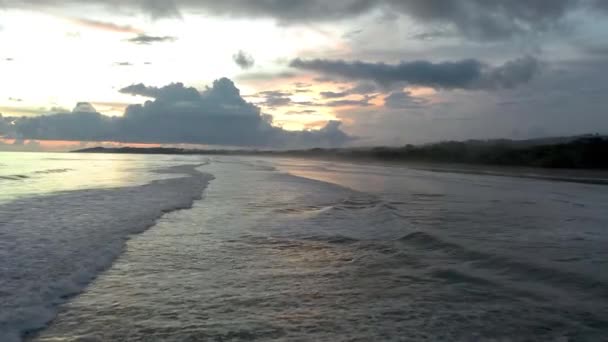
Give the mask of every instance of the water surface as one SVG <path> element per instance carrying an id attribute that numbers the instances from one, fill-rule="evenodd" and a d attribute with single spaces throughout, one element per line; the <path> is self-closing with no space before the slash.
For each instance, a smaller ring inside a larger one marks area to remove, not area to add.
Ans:
<path id="1" fill-rule="evenodd" d="M 54 321 L 44 330 L 27 338 L 38 341 L 154 341 L 249 341 L 407 341 L 544 340 L 599 341 L 608 333 L 608 297 L 607 252 L 608 195 L 607 186 L 504 177 L 414 170 L 403 167 L 285 159 L 225 157 L 161 160 L 154 156 L 144 156 L 144 177 L 155 177 L 157 167 L 169 172 L 156 182 L 94 191 L 111 191 L 111 196 L 92 205 L 81 190 L 52 196 L 38 202 L 47 207 L 62 195 L 64 208 L 80 207 L 99 223 L 77 243 L 67 239 L 75 256 L 102 255 L 86 252 L 87 248 L 100 248 L 119 235 L 118 247 L 124 245 L 124 231 L 140 233 L 145 225 L 153 227 L 132 237 L 110 268 L 100 273 L 81 294 L 63 303 Z M 137 219 L 147 217 L 153 221 L 133 230 L 126 211 L 108 205 L 109 201 L 138 212 Z M 58 227 L 65 227 L 84 218 L 66 212 L 57 212 Z M 29 197 L 0 206 L 11 209 L 33 205 Z M 35 231 L 46 229 L 31 217 L 20 221 Z M 153 223 L 160 213 L 187 206 L 194 199 L 192 209 L 169 212 Z M 14 216 L 1 227 L 14 227 Z M 32 265 L 22 264 L 23 270 L 32 270 Z M 166 203 L 181 204 L 164 209 Z M 53 260 L 39 258 L 44 265 Z M 24 247 L 19 253 L 32 253 Z"/>

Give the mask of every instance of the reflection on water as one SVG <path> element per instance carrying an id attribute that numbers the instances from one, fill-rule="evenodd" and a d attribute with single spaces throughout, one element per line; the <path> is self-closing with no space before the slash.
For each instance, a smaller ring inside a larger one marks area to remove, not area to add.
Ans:
<path id="1" fill-rule="evenodd" d="M 168 163 L 181 161 L 187 162 L 196 158 L 177 156 L 156 156 L 152 158 L 141 155 L 113 154 L 40 153 L 28 153 L 0 152 L 0 203 L 9 201 L 24 196 L 41 195 L 59 191 L 65 191 L 82 189 L 120 187 L 147 183 L 153 179 L 174 176 L 151 174 L 149 170 L 162 167 Z"/>
<path id="2" fill-rule="evenodd" d="M 165 215 L 156 226 L 131 240 L 124 254 L 81 295 L 66 305 L 52 325 L 33 340 L 192 341 L 435 341 L 538 341 L 600 341 L 608 332 L 608 277 L 602 272 L 607 260 L 608 192 L 604 186 L 548 182 L 515 178 L 427 172 L 401 168 L 283 159 L 217 158 L 200 169 L 216 176 L 194 208 Z"/>

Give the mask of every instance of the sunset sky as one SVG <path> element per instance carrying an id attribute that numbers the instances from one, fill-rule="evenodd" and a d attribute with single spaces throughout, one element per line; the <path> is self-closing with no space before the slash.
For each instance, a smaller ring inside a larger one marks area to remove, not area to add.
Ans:
<path id="1" fill-rule="evenodd" d="M 31 149 L 66 149 L 104 142 L 211 145 L 280 148 L 331 146 L 397 145 L 454 139 L 487 138 L 529 138 L 590 133 L 608 133 L 608 0 L 335 0 L 285 1 L 139 0 L 0 0 L 0 150 Z"/>

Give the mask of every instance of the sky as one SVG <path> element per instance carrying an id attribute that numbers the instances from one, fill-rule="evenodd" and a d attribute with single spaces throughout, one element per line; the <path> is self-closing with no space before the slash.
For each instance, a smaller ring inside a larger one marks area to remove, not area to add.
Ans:
<path id="1" fill-rule="evenodd" d="M 63 150 L 86 146 L 127 144 L 141 146 L 169 145 L 262 148 L 295 148 L 416 144 L 447 140 L 508 138 L 519 139 L 608 132 L 608 0 L 307 0 L 220 0 L 0 0 L 0 150 Z"/>

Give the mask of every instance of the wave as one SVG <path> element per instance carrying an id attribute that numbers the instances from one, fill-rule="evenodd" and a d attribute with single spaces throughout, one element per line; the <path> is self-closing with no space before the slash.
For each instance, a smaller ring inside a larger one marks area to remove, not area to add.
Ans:
<path id="1" fill-rule="evenodd" d="M 276 167 L 271 165 L 267 162 L 262 160 L 249 161 L 241 160 L 231 160 L 214 158 L 213 161 L 214 163 L 223 164 L 234 164 L 246 166 L 258 171 L 277 171 Z"/>
<path id="2" fill-rule="evenodd" d="M 65 173 L 73 170 L 68 168 L 63 168 L 61 169 L 51 169 L 36 171 L 32 173 L 37 174 L 50 174 Z"/>
<path id="3" fill-rule="evenodd" d="M 4 175 L 0 175 L 0 181 L 4 180 L 5 181 L 21 181 L 32 178 L 32 175 L 56 174 L 72 171 L 72 169 L 69 169 L 65 168 L 63 169 L 53 169 L 41 170 L 32 172 L 31 171 L 31 175 L 22 174 Z"/>
<path id="4" fill-rule="evenodd" d="M 2 175 L 0 176 L 0 180 L 17 181 L 19 181 L 30 178 L 30 177 L 26 175 L 17 174 L 15 175 Z"/>
<path id="5" fill-rule="evenodd" d="M 513 282 L 534 282 L 540 285 L 544 284 L 546 289 L 560 289 L 566 292 L 574 289 L 577 293 L 594 294 L 599 297 L 608 298 L 608 284 L 604 283 L 599 280 L 587 275 L 556 269 L 546 265 L 535 264 L 531 262 L 517 260 L 507 256 L 499 255 L 473 250 L 454 242 L 448 242 L 426 232 L 417 231 L 404 236 L 397 241 L 425 251 L 443 253 L 448 256 L 451 262 L 458 262 L 472 269 L 488 272 L 494 277 Z"/>
<path id="6" fill-rule="evenodd" d="M 334 209 L 334 205 L 307 205 L 309 206 L 280 208 L 275 210 L 276 213 L 285 214 L 318 214 Z"/>
<path id="7" fill-rule="evenodd" d="M 320 214 L 329 211 L 354 211 L 370 209 L 387 209 L 390 211 L 397 211 L 398 209 L 395 205 L 403 204 L 400 202 L 387 202 L 374 195 L 363 193 L 357 193 L 340 199 L 332 203 L 326 203 L 315 205 L 307 205 L 292 207 L 286 207 L 275 209 L 275 213 L 288 214 L 317 213 Z"/>
<path id="8" fill-rule="evenodd" d="M 154 181 L 145 185 L 119 188 L 70 191 L 46 197 L 44 202 L 34 198 L 25 198 L 0 206 L 0 267 L 0 341 L 18 341 L 27 332 L 42 328 L 54 317 L 58 305 L 79 292 L 120 255 L 129 236 L 142 232 L 153 225 L 164 213 L 190 208 L 195 200 L 201 199 L 203 191 L 213 176 L 197 171 L 198 165 L 183 165 L 165 169 L 159 172 L 183 175 L 179 177 Z"/>
<path id="9" fill-rule="evenodd" d="M 299 238 L 302 240 L 307 241 L 320 242 L 324 243 L 341 245 L 342 244 L 353 244 L 361 241 L 355 238 L 342 235 L 338 234 L 332 235 L 318 235 L 306 236 Z"/>

